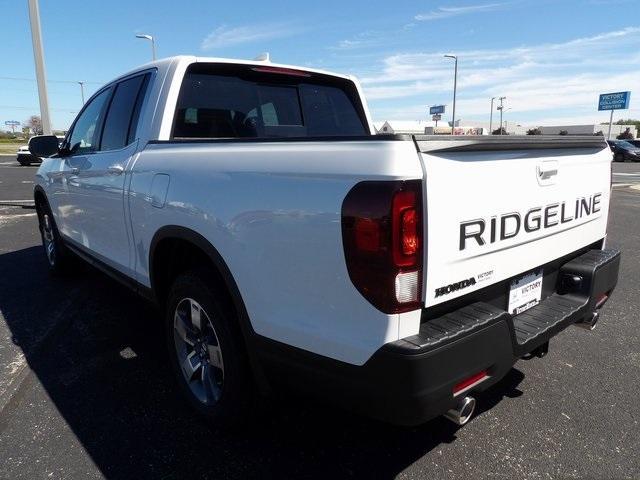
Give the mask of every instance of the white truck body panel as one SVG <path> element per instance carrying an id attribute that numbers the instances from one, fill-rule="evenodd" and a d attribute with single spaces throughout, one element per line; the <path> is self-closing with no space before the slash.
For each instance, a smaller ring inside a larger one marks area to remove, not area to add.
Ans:
<path id="1" fill-rule="evenodd" d="M 136 248 L 137 281 L 149 287 L 149 246 L 156 231 L 164 225 L 184 226 L 205 236 L 224 258 L 238 285 L 255 331 L 269 338 L 350 363 L 363 364 L 382 344 L 418 332 L 420 311 L 390 315 L 380 312 L 365 300 L 351 283 L 345 264 L 341 232 L 341 205 L 348 191 L 362 179 L 388 180 L 421 178 L 422 172 L 413 142 L 368 141 L 364 142 L 296 142 L 151 145 L 141 153 L 133 167 L 129 201 Z M 153 207 L 149 193 L 153 176 L 158 173 L 168 174 L 171 178 L 165 208 Z"/>

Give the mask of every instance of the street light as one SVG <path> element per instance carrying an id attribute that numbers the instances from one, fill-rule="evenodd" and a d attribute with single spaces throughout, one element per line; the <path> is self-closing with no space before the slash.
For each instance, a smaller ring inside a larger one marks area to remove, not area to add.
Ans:
<path id="1" fill-rule="evenodd" d="M 502 135 L 503 115 L 503 100 L 507 98 L 505 97 L 499 97 L 498 100 L 500 101 L 500 105 L 496 108 L 499 110 L 500 110 L 500 122 L 499 135 Z"/>
<path id="2" fill-rule="evenodd" d="M 146 39 L 150 41 L 151 42 L 152 50 L 152 58 L 155 62 L 156 58 L 155 43 L 154 38 L 153 36 L 145 34 L 135 34 L 136 38 Z"/>
<path id="3" fill-rule="evenodd" d="M 455 126 L 455 119 L 456 101 L 457 79 L 457 68 L 458 60 L 457 56 L 453 55 L 444 55 L 445 58 L 450 58 L 455 60 L 454 81 L 453 105 L 452 120 L 452 135 L 454 134 Z"/>
<path id="4" fill-rule="evenodd" d="M 491 136 L 492 132 L 492 118 L 494 101 L 496 97 L 492 97 L 491 99 L 491 103 L 490 120 L 490 124 L 489 133 Z"/>
<path id="5" fill-rule="evenodd" d="M 85 104 L 84 89 L 84 83 L 86 82 L 80 81 L 76 82 L 80 85 L 81 95 L 82 102 L 83 106 Z"/>

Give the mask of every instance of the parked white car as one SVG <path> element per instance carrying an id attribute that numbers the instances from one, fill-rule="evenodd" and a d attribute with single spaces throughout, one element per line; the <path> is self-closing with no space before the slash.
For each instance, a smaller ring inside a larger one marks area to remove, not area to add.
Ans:
<path id="1" fill-rule="evenodd" d="M 30 152 L 28 145 L 24 145 L 19 147 L 16 153 L 17 160 L 20 165 L 27 166 L 33 163 L 39 163 L 43 160 L 41 158 L 34 155 Z"/>
<path id="2" fill-rule="evenodd" d="M 28 166 L 34 163 L 42 163 L 42 158 L 35 155 L 30 152 L 28 145 L 21 145 L 18 149 L 16 153 L 17 160 L 20 165 L 24 166 Z M 56 137 L 60 144 L 64 139 L 64 137 Z"/>
<path id="3" fill-rule="evenodd" d="M 591 329 L 617 281 L 620 252 L 604 248 L 611 193 L 611 153 L 602 137 L 464 137 L 376 135 L 356 78 L 310 69 L 263 62 L 180 56 L 154 62 L 127 73 L 97 91 L 77 117 L 60 149 L 52 136 L 31 139 L 31 151 L 46 157 L 37 174 L 35 198 L 47 260 L 54 274 L 66 268 L 72 252 L 119 279 L 164 309 L 170 357 L 181 392 L 196 410 L 219 425 L 243 416 L 252 392 L 286 386 L 394 423 L 412 425 L 442 414 L 462 425 L 473 415 L 474 394 L 498 382 L 522 356 L 545 356 L 550 339 L 572 323 Z"/>

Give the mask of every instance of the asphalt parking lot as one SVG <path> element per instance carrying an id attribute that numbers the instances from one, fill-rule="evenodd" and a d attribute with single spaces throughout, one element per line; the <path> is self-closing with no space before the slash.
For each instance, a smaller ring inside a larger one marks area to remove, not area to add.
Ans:
<path id="1" fill-rule="evenodd" d="M 640 478 L 640 429 L 636 398 L 640 387 L 640 356 L 638 326 L 640 306 L 640 189 L 640 164 L 614 164 L 614 194 L 609 227 L 609 244 L 623 249 L 623 263 L 617 290 L 605 308 L 597 329 L 591 332 L 571 327 L 553 340 L 547 358 L 519 362 L 503 381 L 478 398 L 480 413 L 461 430 L 441 417 L 413 430 L 396 428 L 294 398 L 265 400 L 255 423 L 242 432 L 223 434 L 213 432 L 191 415 L 178 399 L 169 374 L 158 313 L 115 282 L 88 267 L 79 266 L 77 274 L 61 281 L 48 278 L 31 200 L 35 167 L 20 167 L 9 157 L 0 157 L 0 478 L 312 478 Z"/>

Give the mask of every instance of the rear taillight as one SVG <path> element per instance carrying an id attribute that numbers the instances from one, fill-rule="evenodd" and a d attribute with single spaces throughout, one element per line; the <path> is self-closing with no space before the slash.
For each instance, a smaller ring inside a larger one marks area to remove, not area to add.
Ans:
<path id="1" fill-rule="evenodd" d="M 342 232 L 346 263 L 351 280 L 360 293 L 377 308 L 386 313 L 398 313 L 420 308 L 422 293 L 423 229 L 421 180 L 360 182 L 347 194 L 342 207 Z"/>

